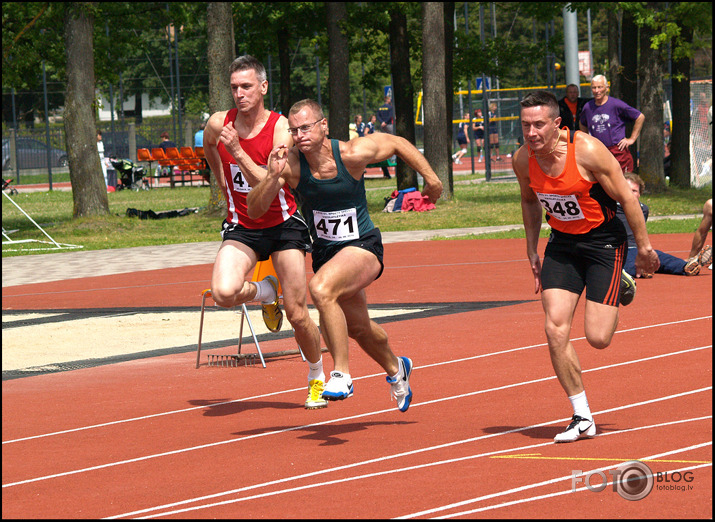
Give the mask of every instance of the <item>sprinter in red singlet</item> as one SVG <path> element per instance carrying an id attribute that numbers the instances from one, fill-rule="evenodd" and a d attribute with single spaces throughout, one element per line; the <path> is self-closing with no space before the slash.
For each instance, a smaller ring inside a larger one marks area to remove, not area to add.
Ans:
<path id="1" fill-rule="evenodd" d="M 627 236 L 622 222 L 615 217 L 617 202 L 621 204 L 637 243 L 636 266 L 651 274 L 659 267 L 658 257 L 650 244 L 639 203 L 630 190 L 617 160 L 601 142 L 585 133 L 560 129 L 559 105 L 554 95 L 545 90 L 527 94 L 521 102 L 521 121 L 525 144 L 513 155 L 512 164 L 520 185 L 522 212 L 527 242 L 527 254 L 535 280 L 535 293 L 541 291 L 542 303 L 546 316 L 545 327 L 552 364 L 558 379 L 570 400 L 574 411 L 572 421 L 565 431 L 556 435 L 555 442 L 571 442 L 583 437 L 594 437 L 596 426 L 587 401 L 578 357 L 569 339 L 574 312 L 581 294 L 586 288 L 585 332 L 588 343 L 601 350 L 610 344 L 618 322 L 618 305 L 627 303 L 623 296 L 635 291 L 635 282 L 622 270 L 627 252 Z M 552 230 L 545 250 L 543 268 L 537 250 L 543 210 Z"/>
<path id="2" fill-rule="evenodd" d="M 271 331 L 279 331 L 282 321 L 277 292 L 278 283 L 272 275 L 259 282 L 246 281 L 257 262 L 271 258 L 282 287 L 286 314 L 294 330 L 295 338 L 309 364 L 309 394 L 305 404 L 306 409 L 326 408 L 327 402 L 322 397 L 325 378 L 323 369 L 318 327 L 308 314 L 304 254 L 312 248 L 308 227 L 298 211 L 292 193 L 283 190 L 274 198 L 267 213 L 257 220 L 248 217 L 246 199 L 249 192 L 265 176 L 267 161 L 272 149 L 279 145 L 293 146 L 286 118 L 265 108 L 263 98 L 268 88 L 265 67 L 252 56 L 245 55 L 236 59 L 229 68 L 231 90 L 236 108 L 212 114 L 204 131 L 204 146 L 207 161 L 223 192 L 227 203 L 227 216 L 222 225 L 222 242 L 214 266 L 211 286 L 213 298 L 218 305 L 229 308 L 253 301 L 262 303 L 264 320 Z"/>

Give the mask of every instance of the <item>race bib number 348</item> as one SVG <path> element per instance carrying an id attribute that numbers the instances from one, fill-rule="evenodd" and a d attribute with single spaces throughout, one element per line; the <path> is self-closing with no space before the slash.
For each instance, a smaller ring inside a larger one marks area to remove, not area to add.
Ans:
<path id="1" fill-rule="evenodd" d="M 568 195 L 546 194 L 536 192 L 537 196 L 540 203 L 549 215 L 561 221 L 568 221 L 584 219 L 584 215 L 575 195 Z"/>
<path id="2" fill-rule="evenodd" d="M 356 209 L 352 208 L 344 210 L 328 212 L 324 212 L 316 210 L 313 211 L 313 217 L 317 235 L 322 239 L 330 241 L 342 241 L 359 239 Z"/>

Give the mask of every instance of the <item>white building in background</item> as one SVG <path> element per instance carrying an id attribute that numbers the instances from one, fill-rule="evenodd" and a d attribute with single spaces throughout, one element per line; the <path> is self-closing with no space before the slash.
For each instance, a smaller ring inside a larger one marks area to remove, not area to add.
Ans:
<path id="1" fill-rule="evenodd" d="M 161 98 L 157 97 L 150 99 L 148 94 L 144 93 L 142 95 L 142 117 L 163 116 L 170 116 L 172 107 L 171 103 L 162 102 Z M 98 116 L 100 121 L 111 121 L 110 101 L 101 93 L 97 91 L 97 96 L 99 100 L 99 107 Z M 134 111 L 136 106 L 136 96 L 132 94 L 123 104 L 123 109 L 125 112 L 130 111 Z M 115 105 L 114 110 L 115 116 L 115 120 L 119 118 L 120 110 L 118 103 L 118 96 L 115 95 Z"/>

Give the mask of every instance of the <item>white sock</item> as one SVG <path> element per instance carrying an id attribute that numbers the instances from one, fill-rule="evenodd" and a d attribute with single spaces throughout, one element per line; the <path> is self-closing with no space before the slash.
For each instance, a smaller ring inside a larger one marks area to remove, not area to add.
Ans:
<path id="1" fill-rule="evenodd" d="M 263 304 L 270 304 L 274 302 L 276 298 L 276 294 L 275 290 L 271 284 L 265 280 L 255 282 L 251 282 L 256 286 L 257 290 L 254 300 L 262 303 Z"/>
<path id="2" fill-rule="evenodd" d="M 586 395 L 585 390 L 580 393 L 573 396 L 569 396 L 574 412 L 574 414 L 579 416 L 585 419 L 592 420 L 594 419 L 590 411 Z"/>
<path id="3" fill-rule="evenodd" d="M 309 369 L 308 380 L 310 381 L 316 379 L 320 380 L 325 382 L 325 375 L 323 369 L 322 354 L 319 361 L 315 363 L 308 362 Z"/>

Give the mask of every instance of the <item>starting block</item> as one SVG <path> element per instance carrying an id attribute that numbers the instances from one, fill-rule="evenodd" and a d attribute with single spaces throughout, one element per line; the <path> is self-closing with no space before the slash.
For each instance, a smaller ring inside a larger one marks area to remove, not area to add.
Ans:
<path id="1" fill-rule="evenodd" d="M 241 320 L 238 341 L 237 354 L 219 355 L 208 354 L 208 366 L 233 367 L 238 367 L 241 360 L 244 362 L 243 366 L 253 366 L 257 355 L 264 369 L 266 366 L 264 356 L 262 352 L 250 317 L 245 303 L 241 305 Z M 269 275 L 275 276 L 278 281 L 278 297 L 280 301 L 283 297 L 282 294 L 282 288 L 272 263 L 272 258 L 267 259 L 269 260 L 257 262 L 251 281 L 256 282 L 260 281 Z M 202 293 L 202 298 L 200 324 L 197 351 L 196 368 L 199 369 L 205 306 L 207 297 L 212 297 L 211 289 L 205 289 Z M 241 354 L 244 319 L 248 324 L 252 338 L 257 350 L 257 354 Z M 284 351 L 269 355 L 287 355 L 289 352 Z M 299 345 L 298 351 L 305 362 L 305 357 Z M 294 350 L 289 353 L 296 353 Z"/>

